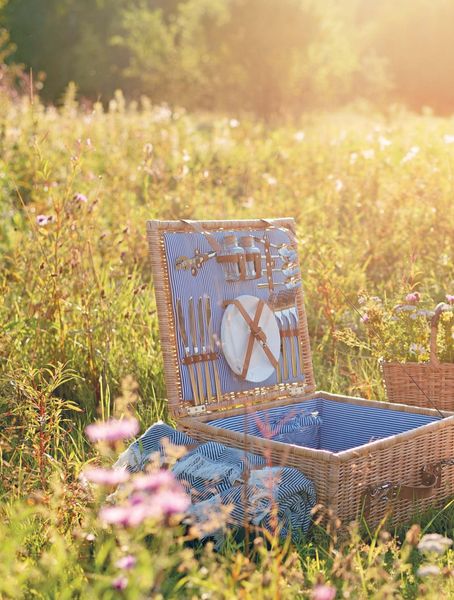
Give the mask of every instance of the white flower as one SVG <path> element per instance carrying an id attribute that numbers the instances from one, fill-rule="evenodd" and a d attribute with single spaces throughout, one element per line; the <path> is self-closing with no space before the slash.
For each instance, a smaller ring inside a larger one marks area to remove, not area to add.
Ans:
<path id="1" fill-rule="evenodd" d="M 359 155 L 355 152 L 352 152 L 350 155 L 350 159 L 349 161 L 351 165 L 355 164 L 357 160 L 358 156 Z"/>
<path id="2" fill-rule="evenodd" d="M 231 120 L 230 118 L 229 124 L 231 128 L 237 128 L 240 124 L 238 120 L 234 118 L 232 118 Z"/>
<path id="3" fill-rule="evenodd" d="M 451 546 L 453 542 L 450 538 L 442 536 L 441 534 L 434 533 L 432 534 L 427 534 L 422 537 L 418 545 L 418 548 L 421 552 L 426 553 L 442 554 Z"/>
<path id="4" fill-rule="evenodd" d="M 335 184 L 335 188 L 338 193 L 341 192 L 344 187 L 344 183 L 340 179 L 336 179 Z"/>
<path id="5" fill-rule="evenodd" d="M 445 144 L 453 144 L 454 142 L 454 135 L 450 134 L 446 134 L 443 136 L 443 140 Z"/>
<path id="6" fill-rule="evenodd" d="M 404 157 L 401 162 L 406 163 L 412 160 L 420 152 L 420 148 L 417 146 L 412 146 L 405 156 Z"/>
<path id="7" fill-rule="evenodd" d="M 363 150 L 361 154 L 362 154 L 363 158 L 367 160 L 373 159 L 375 157 L 375 153 L 374 149 L 365 149 L 367 150 Z"/>
<path id="8" fill-rule="evenodd" d="M 277 183 L 277 179 L 273 176 L 268 173 L 264 173 L 263 176 L 263 177 L 270 186 L 275 186 Z"/>
<path id="9" fill-rule="evenodd" d="M 294 140 L 298 142 L 304 141 L 305 135 L 304 131 L 297 131 L 294 135 Z"/>
<path id="10" fill-rule="evenodd" d="M 378 139 L 379 145 L 382 151 L 393 143 L 390 140 L 381 135 L 380 135 Z"/>
<path id="11" fill-rule="evenodd" d="M 429 576 L 439 575 L 441 571 L 439 567 L 435 565 L 428 564 L 426 565 L 422 565 L 417 571 L 418 576 L 422 577 Z"/>

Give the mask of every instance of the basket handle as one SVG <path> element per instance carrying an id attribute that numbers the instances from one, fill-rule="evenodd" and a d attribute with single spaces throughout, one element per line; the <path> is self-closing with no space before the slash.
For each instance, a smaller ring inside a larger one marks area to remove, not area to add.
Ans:
<path id="1" fill-rule="evenodd" d="M 443 302 L 442 302 L 437 305 L 433 316 L 431 319 L 430 346 L 430 362 L 434 365 L 439 365 L 440 362 L 437 356 L 437 339 L 439 320 L 442 313 L 451 310 L 451 306 Z"/>

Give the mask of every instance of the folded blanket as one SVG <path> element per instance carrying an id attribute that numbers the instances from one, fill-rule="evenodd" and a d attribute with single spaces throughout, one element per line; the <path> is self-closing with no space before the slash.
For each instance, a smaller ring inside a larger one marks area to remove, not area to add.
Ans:
<path id="1" fill-rule="evenodd" d="M 167 442 L 175 446 L 184 446 L 190 449 L 187 454 L 178 460 L 171 469 L 177 480 L 181 482 L 190 496 L 192 503 L 188 511 L 186 522 L 196 525 L 202 531 L 201 538 L 214 537 L 219 544 L 226 526 L 241 526 L 246 522 L 262 527 L 271 532 L 275 529 L 273 522 L 273 514 L 279 524 L 278 532 L 283 538 L 290 534 L 294 541 L 308 530 L 311 520 L 311 511 L 316 501 L 315 487 L 299 470 L 288 467 L 267 467 L 263 457 L 237 449 L 230 448 L 215 442 L 200 444 L 184 432 L 178 431 L 160 421 L 151 427 L 120 456 L 114 466 L 133 472 L 143 470 L 151 455 L 156 453 L 165 460 Z M 222 519 L 213 518 L 218 512 L 223 514 Z M 225 512 L 230 513 L 226 520 Z M 231 507 L 228 512 L 224 507 Z"/>
<path id="2" fill-rule="evenodd" d="M 219 545 L 226 526 L 243 526 L 246 522 L 265 529 L 272 533 L 276 533 L 285 538 L 290 534 L 293 541 L 297 541 L 309 528 L 311 521 L 311 511 L 316 502 L 316 495 L 313 483 L 298 470 L 290 467 L 269 467 L 251 472 L 248 479 L 240 485 L 236 485 L 204 501 L 189 506 L 187 521 L 199 527 L 203 533 L 201 537 L 214 537 Z M 222 526 L 210 525 L 215 522 L 212 515 L 222 513 L 222 507 L 231 506 L 230 513 Z"/>
<path id="3" fill-rule="evenodd" d="M 265 464 L 265 458 L 240 450 L 230 448 L 215 442 L 208 442 L 199 446 L 177 461 L 172 470 L 177 479 L 182 483 L 190 494 L 193 502 L 206 499 L 216 494 L 230 489 L 234 483 L 238 481 L 241 476 L 245 471 Z"/>
<path id="4" fill-rule="evenodd" d="M 158 422 L 150 427 L 134 442 L 130 445 L 126 451 L 121 454 L 114 465 L 114 468 L 123 468 L 131 472 L 136 472 L 144 469 L 152 454 L 158 453 L 163 460 L 166 456 L 166 441 L 174 446 L 194 447 L 198 442 L 185 433 L 177 430 L 162 422 Z"/>

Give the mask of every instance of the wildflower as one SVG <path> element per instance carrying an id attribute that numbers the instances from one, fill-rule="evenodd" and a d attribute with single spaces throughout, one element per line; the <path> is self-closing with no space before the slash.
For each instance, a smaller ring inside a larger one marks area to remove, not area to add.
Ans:
<path id="1" fill-rule="evenodd" d="M 380 135 L 378 139 L 379 145 L 382 151 L 393 143 L 390 140 L 381 135 Z"/>
<path id="2" fill-rule="evenodd" d="M 239 125 L 240 124 L 238 120 L 234 118 L 232 118 L 231 120 L 230 118 L 229 124 L 231 128 L 237 128 Z"/>
<path id="3" fill-rule="evenodd" d="M 98 485 L 115 486 L 125 482 L 129 479 L 129 474 L 126 470 L 120 469 L 91 468 L 90 468 L 84 470 L 82 474 L 87 480 Z"/>
<path id="4" fill-rule="evenodd" d="M 361 322 L 366 323 L 370 320 L 370 318 L 368 314 L 366 312 L 365 314 L 361 316 Z"/>
<path id="5" fill-rule="evenodd" d="M 101 521 L 107 524 L 127 526 L 129 524 L 130 514 L 130 510 L 128 506 L 106 506 L 101 508 L 99 515 Z"/>
<path id="6" fill-rule="evenodd" d="M 136 564 L 136 558 L 132 555 L 127 555 L 122 557 L 116 561 L 115 566 L 120 569 L 127 570 L 129 570 L 133 568 Z"/>
<path id="7" fill-rule="evenodd" d="M 327 585 L 317 585 L 313 588 L 313 592 L 312 596 L 313 600 L 334 600 L 336 594 L 336 590 L 333 586 Z"/>
<path id="8" fill-rule="evenodd" d="M 37 215 L 36 220 L 37 225 L 40 226 L 45 226 L 48 224 L 53 222 L 53 217 L 51 216 L 41 215 Z"/>
<path id="9" fill-rule="evenodd" d="M 124 576 L 121 575 L 117 577 L 112 581 L 112 587 L 116 590 L 121 591 L 125 590 L 128 584 L 128 579 Z"/>
<path id="10" fill-rule="evenodd" d="M 419 542 L 421 530 L 421 527 L 417 524 L 413 524 L 407 532 L 406 534 L 406 538 L 405 538 L 407 543 L 413 546 L 417 546 Z"/>
<path id="11" fill-rule="evenodd" d="M 156 495 L 153 500 L 161 513 L 163 515 L 167 517 L 178 514 L 182 514 L 189 506 L 190 502 L 188 497 L 182 490 L 165 490 Z"/>
<path id="12" fill-rule="evenodd" d="M 264 173 L 263 176 L 263 177 L 270 186 L 275 186 L 277 183 L 277 179 L 273 176 L 268 173 Z"/>
<path id="13" fill-rule="evenodd" d="M 429 564 L 425 565 L 422 565 L 417 571 L 417 575 L 421 577 L 439 575 L 441 571 L 440 572 L 440 568 L 436 565 Z"/>
<path id="14" fill-rule="evenodd" d="M 445 537 L 440 534 L 435 533 L 433 534 L 427 534 L 422 537 L 418 545 L 419 550 L 424 553 L 429 553 L 442 554 L 452 545 L 453 541 L 449 538 Z"/>
<path id="15" fill-rule="evenodd" d="M 417 355 L 426 353 L 427 351 L 424 346 L 415 343 L 411 343 L 409 347 L 409 349 L 410 353 L 415 354 Z"/>
<path id="16" fill-rule="evenodd" d="M 357 160 L 358 156 L 359 155 L 355 152 L 354 152 L 350 154 L 350 158 L 349 161 L 351 165 L 355 164 Z"/>
<path id="17" fill-rule="evenodd" d="M 87 426 L 85 430 L 87 435 L 92 442 L 104 441 L 109 442 L 114 442 L 119 440 L 131 438 L 139 432 L 139 424 L 135 418 L 134 418 L 119 420 L 114 418 L 104 422 L 93 423 Z"/>
<path id="18" fill-rule="evenodd" d="M 446 134 L 443 136 L 443 140 L 445 144 L 453 144 L 454 142 L 454 135 L 450 134 Z"/>
<path id="19" fill-rule="evenodd" d="M 418 146 L 412 146 L 405 156 L 404 157 L 401 162 L 404 163 L 411 161 L 415 156 L 419 153 L 420 149 Z"/>
<path id="20" fill-rule="evenodd" d="M 338 193 L 341 192 L 344 187 L 344 183 L 340 179 L 336 179 L 335 184 L 335 188 Z"/>
<path id="21" fill-rule="evenodd" d="M 454 305 L 454 295 L 450 294 L 446 294 L 446 300 L 448 304 Z"/>
<path id="22" fill-rule="evenodd" d="M 374 158 L 375 154 L 374 150 L 372 149 L 367 149 L 363 151 L 361 153 L 364 159 L 369 160 Z"/>
<path id="23" fill-rule="evenodd" d="M 73 200 L 80 203 L 87 203 L 88 199 L 84 194 L 80 193 L 76 193 L 73 197 Z"/>
<path id="24" fill-rule="evenodd" d="M 304 141 L 305 135 L 304 131 L 297 131 L 294 135 L 294 140 L 298 142 Z"/>
<path id="25" fill-rule="evenodd" d="M 136 491 L 145 491 L 152 492 L 164 487 L 171 487 L 176 484 L 175 476 L 170 471 L 164 470 L 159 470 L 157 472 L 139 476 L 135 478 L 133 486 Z"/>
<path id="26" fill-rule="evenodd" d="M 420 294 L 418 292 L 414 292 L 406 295 L 405 300 L 407 304 L 416 304 L 419 302 L 420 298 Z"/>

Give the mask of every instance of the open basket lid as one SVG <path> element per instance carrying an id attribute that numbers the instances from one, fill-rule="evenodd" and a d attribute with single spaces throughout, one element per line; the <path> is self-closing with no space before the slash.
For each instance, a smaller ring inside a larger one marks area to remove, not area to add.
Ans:
<path id="1" fill-rule="evenodd" d="M 261 403 L 290 395 L 295 392 L 309 394 L 315 390 L 312 361 L 293 218 L 268 220 L 212 221 L 147 221 L 147 232 L 157 307 L 165 377 L 170 413 L 176 418 Z"/>

